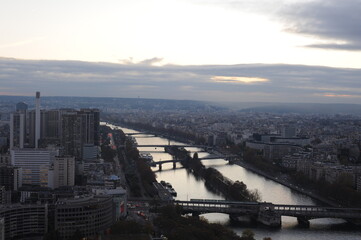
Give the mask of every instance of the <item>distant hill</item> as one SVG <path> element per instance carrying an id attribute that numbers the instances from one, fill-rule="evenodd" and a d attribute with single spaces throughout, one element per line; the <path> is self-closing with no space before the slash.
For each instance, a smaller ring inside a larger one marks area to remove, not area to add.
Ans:
<path id="1" fill-rule="evenodd" d="M 41 107 L 44 109 L 67 108 L 98 108 L 102 110 L 112 109 L 127 110 L 171 111 L 169 110 L 186 111 L 192 110 L 195 111 L 211 111 L 224 110 L 227 108 L 204 102 L 188 100 L 176 100 L 156 99 L 134 98 L 118 98 L 96 97 L 53 97 L 41 96 Z M 35 97 L 21 96 L 0 96 L 0 103 L 4 105 L 11 106 L 15 109 L 16 102 L 26 102 L 31 110 L 35 105 Z"/>
<path id="2" fill-rule="evenodd" d="M 355 104 L 323 103 L 263 103 L 252 102 L 248 103 L 240 103 L 222 104 L 221 106 L 228 107 L 241 112 L 264 112 L 280 114 L 288 113 L 311 114 L 346 114 L 361 115 L 361 104 Z"/>
<path id="3" fill-rule="evenodd" d="M 361 115 L 361 104 L 350 104 L 296 103 L 269 103 L 259 102 L 225 103 L 207 102 L 188 100 L 147 99 L 143 98 L 117 98 L 95 97 L 46 97 L 41 97 L 41 105 L 43 109 L 68 108 L 98 108 L 105 111 L 117 109 L 122 110 L 137 110 L 160 111 L 217 111 L 230 110 L 244 112 L 265 112 L 279 114 L 291 113 L 308 114 L 346 114 Z M 24 96 L 0 96 L 0 103 L 9 107 L 15 108 L 15 104 L 22 101 L 28 104 L 30 109 L 34 108 L 35 96 L 28 97 Z"/>

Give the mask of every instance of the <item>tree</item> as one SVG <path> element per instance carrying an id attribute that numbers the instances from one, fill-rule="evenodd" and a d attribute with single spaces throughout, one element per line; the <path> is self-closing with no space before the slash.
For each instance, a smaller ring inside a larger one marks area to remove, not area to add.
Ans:
<path id="1" fill-rule="evenodd" d="M 255 234 L 249 229 L 247 229 L 243 231 L 242 234 L 241 239 L 244 240 L 255 240 L 254 236 Z"/>

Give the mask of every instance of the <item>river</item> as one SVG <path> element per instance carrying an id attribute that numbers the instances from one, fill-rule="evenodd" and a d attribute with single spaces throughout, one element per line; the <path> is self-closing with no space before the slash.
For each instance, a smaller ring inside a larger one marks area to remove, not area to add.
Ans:
<path id="1" fill-rule="evenodd" d="M 211 222 L 219 222 L 228 226 L 240 236 L 243 230 L 250 229 L 255 233 L 255 238 L 260 240 L 266 237 L 270 237 L 274 240 L 318 240 L 323 239 L 334 240 L 345 239 L 352 240 L 361 239 L 361 230 L 350 229 L 343 220 L 337 219 L 322 219 L 310 220 L 310 228 L 305 228 L 299 227 L 296 218 L 288 217 L 282 217 L 282 227 L 278 229 L 273 229 L 265 227 L 250 227 L 236 226 L 230 223 L 228 215 L 215 213 L 202 215 Z M 224 159 L 218 159 L 214 160 L 204 160 L 202 161 L 205 166 L 214 167 L 225 176 L 234 181 L 242 181 L 247 185 L 249 189 L 258 189 L 261 195 L 261 200 L 279 204 L 293 204 L 316 205 L 316 202 L 309 197 L 298 193 L 280 184 L 256 174 L 238 165 L 229 165 Z M 179 164 L 177 164 L 177 168 L 173 170 L 173 165 L 171 163 L 162 165 L 162 171 L 158 171 L 158 166 L 152 169 L 156 173 L 158 181 L 164 180 L 171 183 L 178 194 L 176 200 L 202 199 L 225 199 L 220 196 L 209 191 L 204 185 L 204 181 L 196 178 Z M 163 145 L 168 144 L 169 139 L 147 135 L 134 135 L 139 145 Z M 138 147 L 139 151 L 150 152 L 153 157 L 154 161 L 166 160 L 171 159 L 170 155 L 164 152 L 164 148 L 146 148 Z M 202 149 L 192 148 L 187 148 L 188 151 L 194 152 L 198 152 L 199 157 L 204 157 L 209 154 L 205 152 L 200 152 Z M 135 130 L 121 127 L 124 133 L 138 133 Z M 182 143 L 174 141 L 170 141 L 171 144 L 182 144 Z"/>

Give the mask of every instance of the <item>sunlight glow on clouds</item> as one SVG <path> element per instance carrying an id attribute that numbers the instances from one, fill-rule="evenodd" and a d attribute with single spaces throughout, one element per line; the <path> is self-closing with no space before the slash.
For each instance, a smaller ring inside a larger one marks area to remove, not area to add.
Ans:
<path id="1" fill-rule="evenodd" d="M 327 93 L 322 96 L 326 97 L 341 98 L 359 98 L 361 97 L 360 95 L 356 95 L 342 94 Z"/>
<path id="2" fill-rule="evenodd" d="M 211 78 L 211 79 L 217 82 L 232 83 L 237 83 L 250 84 L 264 82 L 268 82 L 269 80 L 265 78 L 246 77 L 242 77 L 226 76 L 215 76 Z"/>
<path id="3" fill-rule="evenodd" d="M 46 96 L 81 96 L 112 97 L 136 97 L 164 99 L 186 99 L 214 101 L 303 102 L 319 102 L 360 103 L 361 91 L 360 83 L 361 69 L 353 69 L 298 65 L 270 64 L 207 65 L 191 65 L 187 66 L 173 65 L 156 66 L 145 64 L 127 64 L 95 63 L 76 61 L 37 61 L 9 59 L 0 57 L 0 93 L 8 95 L 31 95 L 36 91 L 46 92 Z"/>

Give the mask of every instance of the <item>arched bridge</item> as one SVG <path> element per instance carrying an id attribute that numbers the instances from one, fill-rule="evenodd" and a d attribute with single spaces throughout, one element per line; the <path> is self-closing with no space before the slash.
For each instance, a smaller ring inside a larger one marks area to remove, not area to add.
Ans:
<path id="1" fill-rule="evenodd" d="M 275 204 L 264 202 L 242 202 L 232 201 L 214 200 L 192 199 L 189 201 L 175 201 L 175 204 L 182 206 L 183 212 L 186 213 L 191 213 L 197 215 L 207 213 L 225 213 L 235 217 L 240 216 L 247 216 L 266 225 L 278 227 L 281 225 L 281 216 L 287 216 L 296 217 L 301 224 L 309 224 L 308 220 L 322 218 L 339 218 L 354 222 L 361 221 L 361 208 L 326 207 L 305 205 L 295 205 Z"/>

